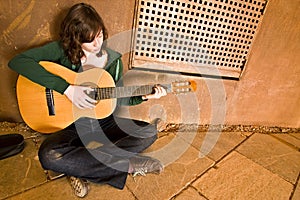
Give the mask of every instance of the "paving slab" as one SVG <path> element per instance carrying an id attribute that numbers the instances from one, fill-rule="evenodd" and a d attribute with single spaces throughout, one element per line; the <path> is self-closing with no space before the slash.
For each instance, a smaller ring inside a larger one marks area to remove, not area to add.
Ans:
<path id="1" fill-rule="evenodd" d="M 175 144 L 173 148 L 169 148 L 168 151 L 162 151 L 160 155 L 165 154 L 160 158 L 167 158 L 167 156 L 172 157 L 177 154 L 176 150 L 180 148 L 179 143 L 183 146 L 188 144 L 188 147 L 184 153 L 172 162 L 167 161 L 167 165 L 164 171 L 159 175 L 149 174 L 145 177 L 128 178 L 126 185 L 134 194 L 138 199 L 145 200 L 154 200 L 169 199 L 178 194 L 194 180 L 201 174 L 205 172 L 214 162 L 206 157 L 202 158 L 199 158 L 199 151 L 174 134 L 169 134 L 169 135 L 159 138 L 154 145 L 153 145 L 148 149 L 147 153 L 161 150 L 169 144 L 172 144 L 172 141 L 177 140 L 179 141 Z"/>
<path id="2" fill-rule="evenodd" d="M 206 200 L 206 198 L 201 195 L 196 189 L 192 187 L 189 187 L 183 191 L 178 195 L 174 198 L 172 199 L 175 200 Z"/>
<path id="3" fill-rule="evenodd" d="M 290 133 L 288 134 L 298 139 L 300 139 L 300 133 Z"/>
<path id="4" fill-rule="evenodd" d="M 298 182 L 292 197 L 291 200 L 299 200 L 300 198 L 300 184 L 298 180 Z"/>
<path id="5" fill-rule="evenodd" d="M 35 200 L 40 199 L 47 200 L 58 199 L 56 200 L 65 199 L 70 199 L 76 197 L 74 196 L 73 196 L 71 188 L 66 187 L 66 183 L 68 183 L 63 178 L 52 181 L 46 182 L 43 184 L 39 185 L 34 188 L 30 190 L 24 191 L 9 198 L 7 199 L 13 200 L 17 200 L 30 199 Z"/>
<path id="6" fill-rule="evenodd" d="M 270 134 L 274 137 L 280 140 L 288 145 L 289 145 L 295 148 L 299 151 L 300 149 L 300 138 L 298 138 L 294 135 L 290 134 Z"/>
<path id="7" fill-rule="evenodd" d="M 212 137 L 205 137 L 208 135 L 219 137 L 217 138 L 215 145 L 213 141 L 208 141 L 208 143 L 213 145 L 212 149 L 207 155 L 207 156 L 215 161 L 219 160 L 229 152 L 241 143 L 250 135 L 249 133 L 235 132 L 220 132 L 222 133 L 216 132 L 198 132 L 196 137 L 192 140 L 192 145 L 200 151 L 202 144 L 203 146 L 204 140 L 212 140 L 209 138 L 214 138 Z M 178 132 L 177 134 L 185 140 L 186 140 L 187 136 L 191 134 L 195 134 L 192 132 Z"/>
<path id="8" fill-rule="evenodd" d="M 258 133 L 253 135 L 245 142 L 237 148 L 237 151 L 244 155 L 255 162 L 288 181 L 294 184 L 298 178 L 300 167 L 300 152 L 294 148 L 269 135 L 265 134 L 260 134 Z"/>
<path id="9" fill-rule="evenodd" d="M 80 199 L 76 197 L 67 180 L 65 176 L 64 178 L 57 179 L 38 186 L 31 190 L 25 191 L 12 197 L 7 199 L 14 200 L 22 200 L 26 199 L 35 200 L 67 200 Z M 119 199 L 130 200 L 134 200 L 135 198 L 130 191 L 126 188 L 123 190 L 118 190 L 107 185 L 102 185 L 90 184 L 90 190 L 88 195 L 83 199 L 90 200 L 114 200 Z"/>
<path id="10" fill-rule="evenodd" d="M 192 187 L 189 187 L 183 191 L 175 197 L 174 196 L 173 200 L 185 200 L 189 199 L 196 200 L 206 200 L 206 198 L 201 195 L 196 189 Z"/>
<path id="11" fill-rule="evenodd" d="M 233 151 L 220 162 L 192 184 L 197 190 L 207 198 L 211 200 L 216 199 L 228 200 L 239 199 L 260 199 L 269 200 L 267 199 L 285 200 L 289 199 L 291 192 L 293 189 L 293 185 L 280 177 L 235 151 Z"/>
<path id="12" fill-rule="evenodd" d="M 0 175 L 0 199 L 16 194 L 29 189 L 46 182 L 47 180 L 46 174 L 44 172 L 37 157 L 37 149 L 36 144 L 33 139 L 30 138 L 30 133 L 24 134 L 24 138 L 29 138 L 25 140 L 25 145 L 24 150 L 20 153 L 11 157 L 0 160 L 0 164 L 2 172 Z M 3 134 L 8 134 L 6 133 L 0 133 Z"/>

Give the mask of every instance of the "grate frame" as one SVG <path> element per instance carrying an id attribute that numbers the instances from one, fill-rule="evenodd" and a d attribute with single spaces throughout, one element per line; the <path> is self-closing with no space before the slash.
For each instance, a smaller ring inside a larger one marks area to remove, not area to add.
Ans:
<path id="1" fill-rule="evenodd" d="M 238 78 L 244 69 L 250 52 L 251 47 L 260 24 L 267 4 L 267 0 L 137 0 L 137 4 L 135 13 L 134 30 L 132 45 L 131 64 L 132 68 L 140 68 L 162 70 L 212 75 L 233 77 Z"/>

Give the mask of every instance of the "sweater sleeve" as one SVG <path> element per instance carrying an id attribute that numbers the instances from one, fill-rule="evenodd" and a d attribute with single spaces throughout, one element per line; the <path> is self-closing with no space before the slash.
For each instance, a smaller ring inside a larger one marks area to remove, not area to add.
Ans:
<path id="1" fill-rule="evenodd" d="M 64 53 L 58 42 L 52 42 L 48 44 L 41 47 L 31 49 L 17 55 L 9 61 L 8 66 L 13 70 L 32 81 L 50 89 L 52 89 L 62 94 L 66 89 L 70 85 L 64 79 L 45 70 L 39 63 L 41 61 L 50 61 L 58 63 L 62 60 Z"/>

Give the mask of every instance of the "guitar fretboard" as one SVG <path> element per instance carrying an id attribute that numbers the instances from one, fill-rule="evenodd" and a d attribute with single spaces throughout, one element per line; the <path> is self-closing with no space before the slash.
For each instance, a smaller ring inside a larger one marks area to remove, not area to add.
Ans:
<path id="1" fill-rule="evenodd" d="M 121 98 L 128 97 L 139 96 L 149 94 L 153 92 L 153 85 L 145 85 L 141 86 L 136 86 L 116 87 L 96 88 L 94 88 L 94 93 L 90 93 L 89 96 L 90 96 L 96 100 L 110 99 L 115 98 Z M 169 93 L 171 85 L 171 84 L 165 84 L 160 86 L 164 87 Z"/>

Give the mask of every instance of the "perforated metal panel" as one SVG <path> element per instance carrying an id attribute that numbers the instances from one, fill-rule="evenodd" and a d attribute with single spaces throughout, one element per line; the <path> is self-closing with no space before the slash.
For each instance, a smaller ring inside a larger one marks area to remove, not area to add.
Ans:
<path id="1" fill-rule="evenodd" d="M 158 69 L 165 69 L 182 72 L 197 73 L 203 72 L 212 75 L 218 75 L 234 77 L 239 77 L 245 65 L 256 32 L 266 5 L 266 0 L 139 0 L 136 12 L 136 18 L 135 23 L 136 31 L 134 35 L 133 46 L 134 52 L 132 56 L 132 66 L 136 67 Z"/>

